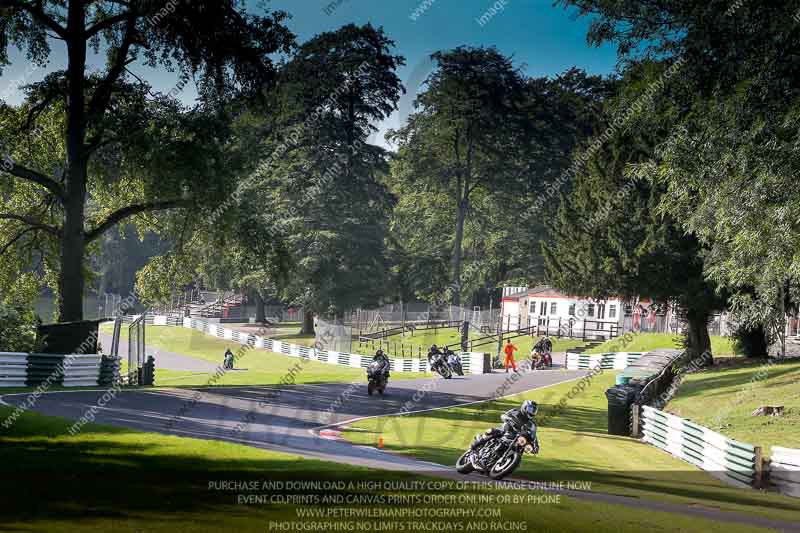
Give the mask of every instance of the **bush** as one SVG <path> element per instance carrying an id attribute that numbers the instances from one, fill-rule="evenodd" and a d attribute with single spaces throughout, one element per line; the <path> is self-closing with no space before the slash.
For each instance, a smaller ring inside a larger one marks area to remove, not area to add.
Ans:
<path id="1" fill-rule="evenodd" d="M 0 303 L 0 352 L 29 352 L 34 351 L 36 346 L 37 328 L 39 322 L 37 317 L 33 310 L 20 307 L 11 306 Z"/>
<path id="2" fill-rule="evenodd" d="M 733 332 L 734 346 L 735 351 L 747 357 L 766 357 L 768 353 L 768 342 L 766 332 L 763 326 L 747 326 L 741 325 Z"/>

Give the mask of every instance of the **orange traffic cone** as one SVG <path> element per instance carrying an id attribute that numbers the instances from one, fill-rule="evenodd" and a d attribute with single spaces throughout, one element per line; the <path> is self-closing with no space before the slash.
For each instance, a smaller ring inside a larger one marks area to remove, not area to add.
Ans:
<path id="1" fill-rule="evenodd" d="M 384 439 L 381 435 L 378 440 L 378 447 L 379 449 L 383 449 L 384 447 Z"/>

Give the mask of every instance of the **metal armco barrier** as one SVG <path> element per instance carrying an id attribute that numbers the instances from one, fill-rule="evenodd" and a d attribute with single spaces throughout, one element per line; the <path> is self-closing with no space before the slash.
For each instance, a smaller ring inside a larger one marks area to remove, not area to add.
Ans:
<path id="1" fill-rule="evenodd" d="M 644 437 L 643 441 L 662 449 L 674 456 L 695 465 L 721 480 L 732 485 L 740 487 L 763 487 L 761 448 L 736 441 L 690 421 L 648 406 L 641 406 L 641 420 Z"/>
<path id="2" fill-rule="evenodd" d="M 626 368 L 632 363 L 644 355 L 644 352 L 619 352 L 594 354 L 576 353 L 566 352 L 566 368 L 570 370 L 580 370 L 596 368 L 599 366 L 606 371 L 611 369 L 622 370 Z"/>
<path id="3" fill-rule="evenodd" d="M 297 357 L 330 364 L 355 368 L 366 368 L 372 360 L 372 356 L 342 352 L 315 349 L 307 346 L 291 344 L 286 342 L 243 333 L 226 328 L 218 324 L 214 324 L 192 318 L 183 318 L 183 327 L 190 328 L 220 338 L 246 345 L 252 346 L 292 357 Z M 398 372 L 431 372 L 426 359 L 420 358 L 390 358 L 392 370 Z M 484 352 L 461 352 L 460 356 L 465 374 L 480 374 L 485 373 Z M 153 322 L 163 323 L 164 321 L 157 317 L 153 317 Z"/>
<path id="4" fill-rule="evenodd" d="M 0 352 L 0 387 L 36 387 L 43 384 L 66 387 L 110 385 L 119 381 L 120 359 L 93 354 L 71 354 L 61 355 L 57 354 L 15 353 Z"/>
<path id="5" fill-rule="evenodd" d="M 793 449 L 774 446 L 770 449 L 772 453 L 769 465 L 769 477 L 771 485 L 779 492 L 786 495 L 796 497 L 800 497 L 800 449 Z"/>

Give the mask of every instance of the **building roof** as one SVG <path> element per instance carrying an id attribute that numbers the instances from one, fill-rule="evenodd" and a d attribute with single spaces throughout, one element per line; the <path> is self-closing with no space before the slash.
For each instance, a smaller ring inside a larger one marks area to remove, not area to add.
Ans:
<path id="1" fill-rule="evenodd" d="M 590 298 L 580 296 L 568 295 L 557 289 L 548 285 L 540 285 L 529 289 L 504 296 L 502 299 L 506 301 L 511 301 L 518 300 L 524 297 L 567 298 L 589 299 Z M 608 299 L 622 299 L 617 297 L 612 296 Z"/>
<path id="2" fill-rule="evenodd" d="M 568 296 L 552 287 L 545 285 L 541 285 L 539 286 L 515 293 L 510 294 L 504 297 L 510 299 L 518 299 L 527 296 L 539 296 L 562 297 L 566 297 Z"/>

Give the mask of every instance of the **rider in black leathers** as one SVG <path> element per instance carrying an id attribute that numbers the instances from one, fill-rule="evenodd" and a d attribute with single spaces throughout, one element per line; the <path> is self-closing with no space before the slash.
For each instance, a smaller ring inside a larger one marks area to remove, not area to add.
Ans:
<path id="1" fill-rule="evenodd" d="M 381 369 L 385 374 L 387 378 L 390 376 L 390 361 L 383 351 L 382 349 L 378 349 L 375 354 L 373 358 L 373 362 L 379 362 L 381 365 Z"/>
<path id="2" fill-rule="evenodd" d="M 541 353 L 548 353 L 552 352 L 552 342 L 547 335 L 538 341 L 534 346 L 534 350 L 538 351 Z"/>
<path id="3" fill-rule="evenodd" d="M 539 449 L 538 439 L 536 434 L 537 428 L 534 418 L 538 408 L 536 402 L 529 400 L 525 400 L 519 408 L 512 409 L 501 415 L 503 425 L 499 427 L 489 429 L 479 438 L 472 443 L 471 449 L 475 450 L 490 440 L 510 432 L 517 432 L 527 437 L 532 445 L 534 454 L 538 453 Z"/>
<path id="4" fill-rule="evenodd" d="M 428 353 L 427 358 L 429 364 L 431 368 L 435 370 L 433 360 L 436 359 L 440 364 L 442 360 L 441 358 L 442 352 L 438 348 L 436 344 L 433 344 L 430 349 Z"/>

